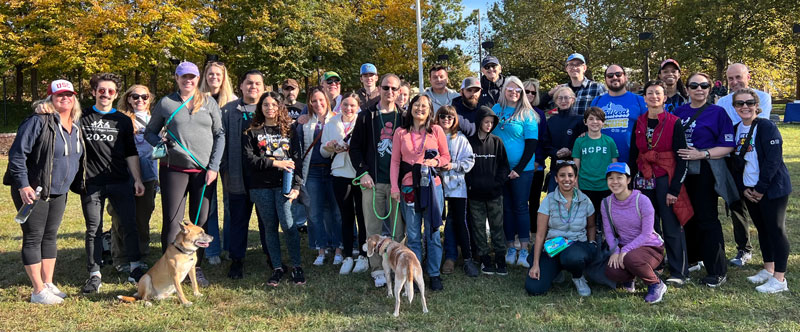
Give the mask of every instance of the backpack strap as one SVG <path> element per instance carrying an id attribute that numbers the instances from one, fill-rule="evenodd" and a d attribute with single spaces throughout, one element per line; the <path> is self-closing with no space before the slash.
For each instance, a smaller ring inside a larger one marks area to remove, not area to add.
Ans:
<path id="1" fill-rule="evenodd" d="M 602 201 L 603 207 L 605 209 L 607 216 L 607 221 L 612 229 L 613 234 L 615 239 L 615 247 L 618 247 L 619 241 L 619 236 L 614 223 L 613 221 L 612 214 L 611 214 L 609 201 L 611 197 L 610 195 L 609 197 L 608 197 Z"/>

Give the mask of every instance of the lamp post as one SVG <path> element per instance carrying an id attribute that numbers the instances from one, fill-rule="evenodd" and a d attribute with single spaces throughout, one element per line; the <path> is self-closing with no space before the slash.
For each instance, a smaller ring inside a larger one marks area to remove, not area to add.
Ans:
<path id="1" fill-rule="evenodd" d="M 795 100 L 800 100 L 800 43 L 799 41 L 795 47 L 796 51 L 796 64 L 795 62 L 796 70 L 795 86 L 796 92 Z M 794 23 L 792 30 L 794 35 L 800 42 L 800 23 Z"/>
<path id="2" fill-rule="evenodd" d="M 316 64 L 317 79 L 315 85 L 321 85 L 321 80 L 320 64 L 323 58 L 321 55 L 316 55 L 315 57 L 314 55 L 312 59 Z"/>
<path id="3" fill-rule="evenodd" d="M 481 45 L 486 51 L 488 56 L 489 55 L 491 54 L 491 49 L 493 49 L 494 45 L 495 44 L 491 41 L 486 41 L 481 43 Z"/>
<path id="4" fill-rule="evenodd" d="M 647 82 L 650 80 L 649 57 L 650 50 L 649 43 L 645 42 L 653 38 L 653 32 L 643 32 L 639 33 L 638 37 L 640 44 L 644 44 L 645 48 L 644 49 L 644 55 L 643 72 L 645 80 L 643 81 Z"/>
<path id="5" fill-rule="evenodd" d="M 478 43 L 477 48 L 479 60 L 479 67 L 482 62 L 482 53 L 481 48 L 482 38 L 480 24 L 481 19 L 480 14 L 480 9 L 476 9 L 472 11 L 474 12 L 476 16 L 477 27 L 478 31 Z"/>

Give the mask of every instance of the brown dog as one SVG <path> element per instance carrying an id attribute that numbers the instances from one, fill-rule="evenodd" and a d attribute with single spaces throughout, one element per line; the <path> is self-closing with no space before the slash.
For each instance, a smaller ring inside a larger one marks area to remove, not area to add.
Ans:
<path id="1" fill-rule="evenodd" d="M 138 291 L 132 298 L 119 296 L 120 300 L 131 302 L 140 299 L 147 302 L 152 299 L 161 300 L 177 292 L 178 298 L 185 307 L 193 304 L 186 299 L 180 284 L 188 275 L 191 281 L 192 289 L 195 296 L 201 296 L 196 278 L 195 269 L 197 261 L 196 251 L 200 248 L 207 248 L 213 237 L 205 233 L 202 228 L 194 225 L 184 220 L 180 226 L 181 230 L 177 235 L 173 243 L 169 245 L 165 253 L 143 277 L 138 281 Z"/>
<path id="2" fill-rule="evenodd" d="M 422 270 L 420 263 L 415 254 L 408 248 L 402 244 L 394 241 L 389 237 L 377 235 L 371 235 L 363 246 L 369 258 L 375 254 L 384 255 L 382 263 L 388 290 L 388 297 L 395 297 L 395 309 L 393 314 L 395 317 L 399 316 L 400 299 L 401 295 L 400 292 L 404 284 L 407 296 L 410 304 L 412 302 L 414 293 L 413 286 L 414 281 L 420 289 L 423 313 L 428 313 L 425 296 L 425 289 Z M 395 284 L 393 289 L 390 277 L 393 270 L 395 274 Z"/>

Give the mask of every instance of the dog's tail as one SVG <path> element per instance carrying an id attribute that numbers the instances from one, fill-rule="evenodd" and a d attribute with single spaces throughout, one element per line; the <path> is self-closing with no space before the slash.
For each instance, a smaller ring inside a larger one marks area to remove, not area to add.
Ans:
<path id="1" fill-rule="evenodd" d="M 407 281 L 405 285 L 406 294 L 408 294 L 408 297 L 409 303 L 412 303 L 414 294 L 414 286 L 413 288 L 414 280 L 414 276 L 417 272 L 416 269 L 420 268 L 420 266 L 416 264 L 409 264 L 408 270 L 407 273 Z"/>
<path id="2" fill-rule="evenodd" d="M 137 298 L 132 296 L 128 296 L 118 295 L 117 298 L 121 301 L 127 303 L 133 303 L 137 301 L 138 300 Z"/>

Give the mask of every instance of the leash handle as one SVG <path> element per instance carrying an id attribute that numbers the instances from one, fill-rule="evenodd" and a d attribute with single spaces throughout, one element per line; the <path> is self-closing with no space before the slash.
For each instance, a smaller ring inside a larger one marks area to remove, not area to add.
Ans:
<path id="1" fill-rule="evenodd" d="M 375 200 L 375 188 L 374 186 L 371 188 L 372 192 L 372 205 L 373 211 L 376 217 L 380 220 L 384 220 L 388 219 L 391 215 L 392 211 L 392 206 L 390 202 L 388 214 L 386 216 L 382 216 L 377 212 Z M 393 241 L 395 239 L 397 220 L 399 212 L 399 206 L 400 202 L 397 200 L 394 208 L 395 214 L 393 222 L 392 237 Z M 364 176 L 368 174 L 366 171 L 359 175 L 351 181 L 351 184 L 355 186 L 356 184 L 362 190 L 368 189 L 360 184 L 360 179 Z"/>

